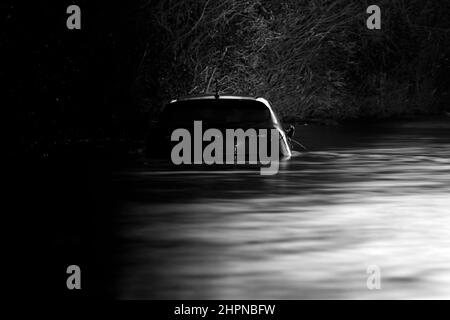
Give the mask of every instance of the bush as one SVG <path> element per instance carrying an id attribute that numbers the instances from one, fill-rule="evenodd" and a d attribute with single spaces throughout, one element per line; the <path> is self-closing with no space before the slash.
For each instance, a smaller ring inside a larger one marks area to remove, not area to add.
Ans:
<path id="1" fill-rule="evenodd" d="M 383 0 L 378 2 L 382 10 L 382 30 L 370 31 L 365 25 L 367 3 L 363 1 L 291 0 L 282 1 L 274 0 L 247 1 L 241 0 L 189 0 L 171 1 L 160 0 L 145 2 L 138 21 L 139 31 L 142 36 L 143 53 L 136 82 L 144 110 L 156 113 L 167 100 L 184 95 L 218 91 L 225 93 L 264 96 L 270 100 L 284 119 L 318 119 L 382 118 L 407 114 L 434 112 L 443 101 L 440 97 L 448 92 L 447 88 L 439 87 L 440 71 L 448 63 L 449 33 L 448 28 L 449 4 L 444 0 L 430 2 L 419 1 Z"/>

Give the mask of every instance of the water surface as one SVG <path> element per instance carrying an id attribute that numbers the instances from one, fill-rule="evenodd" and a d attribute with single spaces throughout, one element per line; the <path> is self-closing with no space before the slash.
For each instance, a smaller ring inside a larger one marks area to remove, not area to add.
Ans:
<path id="1" fill-rule="evenodd" d="M 394 123 L 373 128 L 323 127 L 298 126 L 296 137 L 311 149 L 282 164 L 277 176 L 260 176 L 258 170 L 194 171 L 171 171 L 152 163 L 116 172 L 114 178 L 120 203 L 118 221 L 120 226 L 118 236 L 123 244 L 117 256 L 120 267 L 118 286 L 119 298 L 202 299 L 383 299 L 450 298 L 450 122 L 441 120 Z M 381 270 L 381 290 L 368 290 L 366 284 L 369 265 L 377 265 Z"/>

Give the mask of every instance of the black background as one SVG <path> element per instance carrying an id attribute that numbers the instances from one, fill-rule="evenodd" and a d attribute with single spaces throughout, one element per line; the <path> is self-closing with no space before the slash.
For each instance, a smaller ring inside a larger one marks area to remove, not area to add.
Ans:
<path id="1" fill-rule="evenodd" d="M 5 250 L 6 282 L 10 285 L 9 292 L 14 295 L 42 298 L 51 297 L 112 297 L 114 289 L 111 249 L 115 244 L 111 235 L 114 202 L 110 198 L 109 182 L 111 170 L 110 152 L 108 147 L 111 121 L 111 108 L 131 101 L 129 88 L 132 77 L 131 56 L 136 49 L 133 45 L 133 22 L 126 13 L 134 6 L 129 1 L 118 5 L 114 2 L 79 1 L 2 2 L 1 68 L 3 112 L 2 125 L 5 137 L 2 155 L 6 160 L 4 181 L 7 192 L 3 212 L 3 231 Z M 82 291 L 69 291 L 66 287 L 66 268 L 72 264 L 80 265 L 82 272 Z M 67 7 L 74 3 L 81 7 L 82 30 L 68 30 L 66 26 Z M 54 148 L 55 141 L 60 144 L 68 137 L 76 137 L 80 142 L 70 146 Z"/>

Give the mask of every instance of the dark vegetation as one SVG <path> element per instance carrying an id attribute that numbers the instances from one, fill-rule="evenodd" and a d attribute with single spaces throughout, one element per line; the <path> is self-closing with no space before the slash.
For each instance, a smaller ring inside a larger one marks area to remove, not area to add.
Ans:
<path id="1" fill-rule="evenodd" d="M 147 1 L 143 3 L 138 22 L 143 50 L 137 81 L 143 110 L 158 111 L 163 101 L 175 96 L 215 91 L 217 85 L 220 92 L 264 96 L 271 100 L 284 119 L 331 119 L 384 118 L 409 114 L 433 113 L 439 111 L 447 100 L 448 90 L 441 83 L 448 77 L 450 41 L 450 5 L 448 1 L 398 0 L 376 2 L 382 9 L 382 30 L 371 31 L 366 28 L 366 9 L 371 3 L 364 1 L 289 0 L 285 1 L 265 0 L 253 1 L 231 0 L 210 0 L 202 1 L 185 0 L 181 1 Z"/>

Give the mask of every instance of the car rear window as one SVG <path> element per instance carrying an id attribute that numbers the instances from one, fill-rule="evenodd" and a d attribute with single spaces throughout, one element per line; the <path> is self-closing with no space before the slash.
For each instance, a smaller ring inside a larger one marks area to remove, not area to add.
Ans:
<path id="1" fill-rule="evenodd" d="M 235 100 L 231 99 L 227 100 L 214 99 L 200 100 L 177 101 L 166 106 L 161 115 L 161 120 L 165 123 L 176 125 L 193 123 L 193 121 L 202 121 L 208 124 L 233 124 L 231 125 L 250 123 L 255 123 L 271 121 L 271 114 L 266 105 L 258 101 L 250 100 Z"/>

